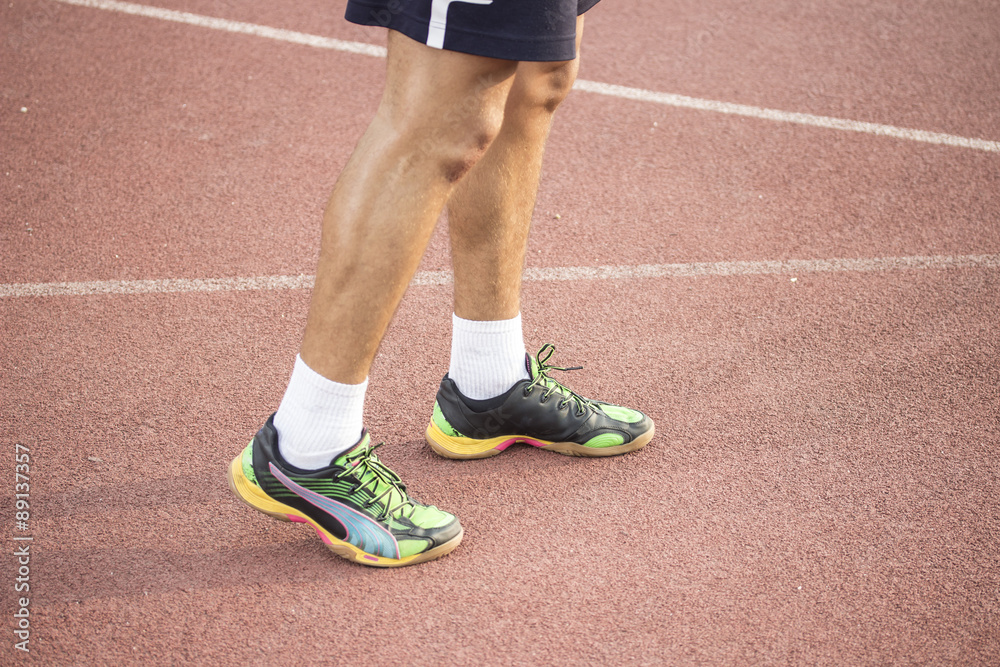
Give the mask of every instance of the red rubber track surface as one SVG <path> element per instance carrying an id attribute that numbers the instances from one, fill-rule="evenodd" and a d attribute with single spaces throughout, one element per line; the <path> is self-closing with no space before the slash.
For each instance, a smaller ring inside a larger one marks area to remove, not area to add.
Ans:
<path id="1" fill-rule="evenodd" d="M 365 419 L 387 460 L 417 497 L 459 514 L 466 531 L 463 545 L 442 560 L 399 570 L 365 569 L 334 556 L 308 529 L 257 515 L 229 495 L 224 469 L 281 399 L 304 325 L 308 289 L 0 298 L 0 439 L 8 487 L 0 491 L 0 527 L 8 555 L 0 561 L 3 664 L 553 664 L 995 664 L 1000 653 L 1000 334 L 1000 271 L 995 260 L 972 267 L 527 282 L 523 308 L 529 349 L 556 342 L 558 362 L 587 368 L 562 379 L 585 395 L 639 407 L 656 419 L 658 435 L 643 451 L 609 460 L 581 460 L 518 447 L 486 461 L 456 462 L 436 457 L 422 439 L 436 387 L 448 364 L 450 286 L 412 286 L 372 369 Z M 312 274 L 325 198 L 378 101 L 384 60 L 45 0 L 5 0 L 0 8 L 0 284 Z M 806 259 L 992 256 L 1000 252 L 1000 154 L 633 101 L 578 91 L 562 106 L 551 137 L 532 235 L 528 268 Z M 1000 141 L 1000 16 L 992 2 L 776 2 L 754 9 L 737 2 L 605 1 L 588 14 L 581 78 L 649 90 Z M 163 0 L 156 6 L 349 40 L 384 43 L 384 35 L 343 22 L 343 3 Z M 30 655 L 15 650 L 15 537 L 30 535 Z M 14 444 L 30 448 L 30 520 L 26 531 L 14 523 Z M 420 268 L 444 270 L 450 262 L 442 223 Z"/>

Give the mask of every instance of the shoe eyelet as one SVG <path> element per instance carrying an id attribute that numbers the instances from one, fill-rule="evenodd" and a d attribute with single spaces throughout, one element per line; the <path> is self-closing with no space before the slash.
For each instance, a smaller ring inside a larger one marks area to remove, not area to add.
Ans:
<path id="1" fill-rule="evenodd" d="M 557 409 L 562 410 L 566 408 L 567 406 L 567 401 L 563 401 L 558 404 Z"/>
<path id="2" fill-rule="evenodd" d="M 523 390 L 522 393 L 524 397 L 528 397 L 532 394 L 533 390 L 533 388 L 530 388 Z"/>

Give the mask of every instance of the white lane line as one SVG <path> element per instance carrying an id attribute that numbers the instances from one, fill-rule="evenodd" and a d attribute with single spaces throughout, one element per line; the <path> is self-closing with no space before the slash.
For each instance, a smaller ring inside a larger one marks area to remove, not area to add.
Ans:
<path id="1" fill-rule="evenodd" d="M 956 256 L 915 256 L 851 259 L 751 261 L 635 265 L 621 266 L 527 268 L 524 273 L 524 281 L 565 281 L 780 274 L 794 275 L 821 272 L 882 272 L 886 271 L 973 268 L 1000 269 L 1000 254 Z M 29 297 L 80 296 L 103 294 L 196 293 L 223 291 L 259 291 L 311 289 L 314 277 L 310 275 L 222 278 L 104 281 L 0 284 L 0 298 Z M 447 285 L 452 282 L 450 271 L 421 271 L 416 274 L 410 285 L 419 286 Z"/>
<path id="2" fill-rule="evenodd" d="M 884 136 L 913 141 L 967 148 L 1000 153 L 1000 142 L 873 123 L 710 100 L 578 79 L 573 87 L 578 90 L 620 98 L 768 120 Z M 315 47 L 377 57 L 386 57 L 386 48 L 374 45 L 341 40 L 254 24 L 211 17 L 185 12 L 115 0 L 53 0 L 62 3 L 100 9 L 182 23 L 218 30 L 245 34 Z"/>
<path id="3" fill-rule="evenodd" d="M 197 26 L 229 32 L 245 34 L 315 47 L 377 57 L 386 57 L 386 48 L 358 42 L 340 40 L 254 24 L 223 19 L 151 6 L 113 0 L 54 0 L 67 4 L 101 9 Z"/>
<path id="4" fill-rule="evenodd" d="M 525 269 L 525 280 L 555 281 L 560 280 L 585 280 L 713 276 L 783 274 L 827 272 L 878 272 L 896 270 L 913 270 L 971 268 L 1000 268 L 1000 254 L 949 256 L 915 256 L 849 259 L 737 261 L 701 263 L 633 265 L 617 265 L 594 267 L 559 267 L 540 269 Z"/>
<path id="5" fill-rule="evenodd" d="M 985 151 L 1000 152 L 1000 142 L 873 123 L 794 112 L 789 112 L 740 104 L 701 99 L 610 84 L 578 80 L 573 88 L 584 91 L 621 98 L 657 103 L 673 106 L 825 128 L 886 136 L 913 141 L 975 149 Z"/>

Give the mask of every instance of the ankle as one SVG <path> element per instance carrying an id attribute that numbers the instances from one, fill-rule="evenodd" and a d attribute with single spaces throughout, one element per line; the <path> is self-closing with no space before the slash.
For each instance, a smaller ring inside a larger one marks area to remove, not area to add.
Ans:
<path id="1" fill-rule="evenodd" d="M 343 384 L 327 379 L 310 368 L 297 356 L 292 376 L 274 420 L 274 425 L 278 435 L 278 447 L 283 458 L 291 465 L 305 469 L 316 469 L 328 466 L 333 459 L 357 444 L 363 432 L 363 408 L 368 379 L 359 384 Z"/>
<path id="2" fill-rule="evenodd" d="M 463 396 L 474 400 L 484 400 L 501 395 L 516 383 L 529 377 L 525 361 L 525 351 L 520 314 L 508 320 L 484 321 L 471 321 L 453 315 L 453 334 L 449 376 Z"/>

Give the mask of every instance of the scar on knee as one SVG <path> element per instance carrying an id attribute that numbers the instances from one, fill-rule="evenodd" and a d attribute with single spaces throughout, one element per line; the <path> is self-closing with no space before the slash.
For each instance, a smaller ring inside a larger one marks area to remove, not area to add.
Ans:
<path id="1" fill-rule="evenodd" d="M 481 152 L 471 156 L 471 154 L 463 159 L 451 160 L 445 163 L 443 173 L 446 180 L 450 183 L 456 183 L 462 179 L 475 165 L 481 155 Z"/>
<path id="2" fill-rule="evenodd" d="M 478 131 L 470 140 L 470 146 L 459 156 L 445 161 L 443 171 L 444 177 L 451 183 L 457 182 L 471 170 L 492 144 L 497 131 Z"/>

